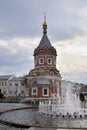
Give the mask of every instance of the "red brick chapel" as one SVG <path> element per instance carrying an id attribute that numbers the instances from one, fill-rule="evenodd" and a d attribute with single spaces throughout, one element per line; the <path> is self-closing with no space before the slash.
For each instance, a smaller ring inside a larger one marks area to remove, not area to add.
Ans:
<path id="1" fill-rule="evenodd" d="M 37 99 L 50 98 L 54 95 L 57 96 L 55 95 L 60 95 L 61 93 L 61 76 L 59 70 L 57 70 L 56 65 L 56 61 L 57 53 L 56 49 L 52 46 L 50 41 L 47 35 L 47 29 L 46 16 L 44 16 L 43 31 L 43 35 L 41 40 L 39 44 L 35 50 L 34 51 L 34 55 L 33 53 L 34 59 L 34 69 L 30 70 L 29 75 L 28 73 L 26 80 L 27 78 L 28 97 L 30 98 Z"/>

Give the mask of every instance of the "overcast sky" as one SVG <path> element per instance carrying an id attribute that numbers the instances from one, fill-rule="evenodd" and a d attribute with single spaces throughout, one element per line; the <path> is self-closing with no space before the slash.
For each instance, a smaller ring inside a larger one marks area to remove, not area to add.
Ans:
<path id="1" fill-rule="evenodd" d="M 63 79 L 74 81 L 74 82 L 85 83 L 87 84 L 87 0 L 0 0 L 0 75 L 9 74 L 21 75 L 22 76 L 29 73 L 29 70 L 34 68 L 34 61 L 33 54 L 34 50 L 38 45 L 40 41 L 43 34 L 42 26 L 43 22 L 44 12 L 48 12 L 47 13 L 46 17 L 48 26 L 47 34 L 52 44 L 57 50 L 57 68 L 59 69 Z"/>

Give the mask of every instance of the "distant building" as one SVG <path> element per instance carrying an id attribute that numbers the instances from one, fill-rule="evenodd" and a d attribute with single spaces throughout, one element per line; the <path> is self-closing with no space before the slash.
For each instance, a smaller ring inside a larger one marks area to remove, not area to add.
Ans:
<path id="1" fill-rule="evenodd" d="M 13 75 L 1 75 L 0 78 L 0 90 L 4 95 L 5 96 L 7 97 L 9 94 L 9 80 L 10 80 L 15 76 Z"/>
<path id="2" fill-rule="evenodd" d="M 17 77 L 14 75 L 1 75 L 0 78 L 0 90 L 4 95 L 6 97 L 12 97 L 25 96 L 25 89 L 26 89 L 24 84 L 24 80 L 23 77 Z"/>
<path id="3" fill-rule="evenodd" d="M 61 80 L 61 93 L 64 94 L 65 93 L 67 88 L 70 86 L 72 90 L 72 92 L 78 95 L 80 91 L 81 87 L 79 84 L 69 81 L 65 80 Z"/>
<path id="4" fill-rule="evenodd" d="M 13 97 L 11 96 L 20 97 L 26 96 L 25 95 L 25 90 L 26 88 L 24 84 L 24 80 L 23 77 L 15 77 L 10 80 L 9 81 L 9 96 Z"/>
<path id="5" fill-rule="evenodd" d="M 42 98 L 49 98 L 53 96 L 54 94 L 55 96 L 59 94 L 60 96 L 61 94 L 61 76 L 59 70 L 57 70 L 56 65 L 56 58 L 57 54 L 56 50 L 51 44 L 48 38 L 47 33 L 47 27 L 46 18 L 44 18 L 43 29 L 43 35 L 41 40 L 39 44 L 35 50 L 34 51 L 34 69 L 30 70 L 29 74 L 27 75 L 25 79 L 26 79 L 26 82 L 28 90 L 28 97 L 31 98 L 37 99 L 37 98 L 41 99 Z"/>
<path id="6" fill-rule="evenodd" d="M 81 87 L 80 90 L 80 95 L 83 95 L 84 96 L 84 100 L 87 100 L 87 87 L 85 85 Z"/>

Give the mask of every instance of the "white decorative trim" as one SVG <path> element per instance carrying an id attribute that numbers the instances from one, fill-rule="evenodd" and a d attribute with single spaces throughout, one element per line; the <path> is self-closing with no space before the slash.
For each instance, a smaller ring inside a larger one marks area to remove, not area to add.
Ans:
<path id="1" fill-rule="evenodd" d="M 44 58 L 39 58 L 39 64 L 44 64 Z M 41 60 L 42 60 L 42 61 L 41 62 Z"/>
<path id="2" fill-rule="evenodd" d="M 43 96 L 49 96 L 49 88 L 43 88 Z M 47 91 L 47 95 L 44 94 L 44 90 L 46 89 Z"/>
<path id="3" fill-rule="evenodd" d="M 35 95 L 36 97 L 37 93 L 37 87 L 33 87 L 32 90 L 32 95 L 34 96 Z M 36 93 L 34 93 L 34 90 L 36 90 Z"/>
<path id="4" fill-rule="evenodd" d="M 52 64 L 52 58 L 47 58 L 47 62 L 48 64 Z M 50 63 L 49 61 L 50 59 Z"/>

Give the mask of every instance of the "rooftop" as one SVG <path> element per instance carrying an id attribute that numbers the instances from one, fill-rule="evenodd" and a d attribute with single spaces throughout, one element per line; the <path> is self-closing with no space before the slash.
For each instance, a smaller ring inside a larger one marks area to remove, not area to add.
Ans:
<path id="1" fill-rule="evenodd" d="M 38 46 L 38 48 L 42 49 L 42 48 L 46 47 L 50 49 L 52 46 L 46 34 L 44 34 Z"/>
<path id="2" fill-rule="evenodd" d="M 12 78 L 13 77 L 15 76 L 13 75 L 0 75 L 0 80 L 8 80 Z"/>
<path id="3" fill-rule="evenodd" d="M 40 77 L 35 80 L 37 80 L 37 84 L 48 84 L 48 85 L 52 84 L 52 81 L 49 79 L 42 77 Z"/>

